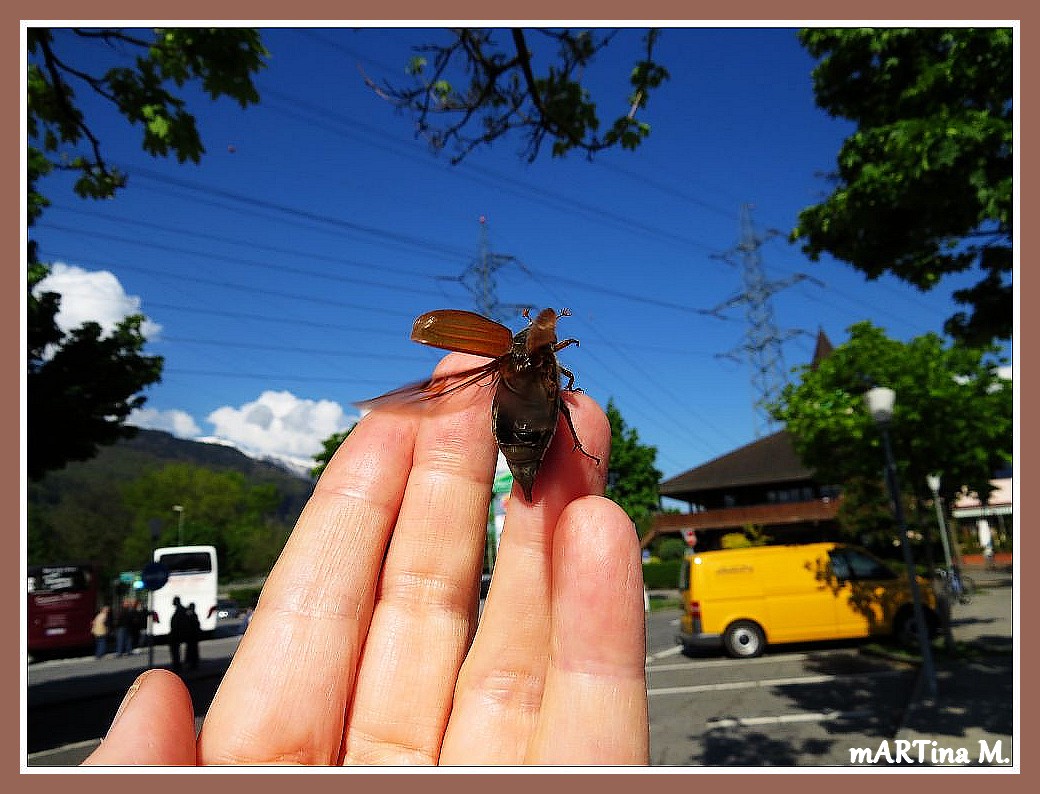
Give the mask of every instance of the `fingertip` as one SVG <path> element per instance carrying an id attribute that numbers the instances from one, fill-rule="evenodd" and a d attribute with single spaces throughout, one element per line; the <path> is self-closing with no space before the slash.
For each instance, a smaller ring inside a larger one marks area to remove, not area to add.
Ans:
<path id="1" fill-rule="evenodd" d="M 84 765 L 192 765 L 196 764 L 194 712 L 190 695 L 183 681 L 174 673 L 161 669 L 152 669 L 141 674 L 127 692 L 101 745 L 84 761 Z"/>
<path id="2" fill-rule="evenodd" d="M 561 515 L 554 538 L 553 586 L 554 618 L 559 630 L 554 632 L 563 663 L 571 667 L 617 668 L 617 672 L 642 674 L 645 656 L 643 583 L 637 532 L 633 522 L 617 504 L 605 497 L 589 496 L 571 502 Z"/>

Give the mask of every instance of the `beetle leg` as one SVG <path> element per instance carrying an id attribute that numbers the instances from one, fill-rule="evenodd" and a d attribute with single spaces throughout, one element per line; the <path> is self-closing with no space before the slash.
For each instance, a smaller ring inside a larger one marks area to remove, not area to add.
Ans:
<path id="1" fill-rule="evenodd" d="M 569 338 L 556 343 L 553 347 L 553 352 L 557 352 L 562 349 L 568 346 L 573 345 L 580 345 L 579 340 L 574 338 Z"/>
<path id="2" fill-rule="evenodd" d="M 569 410 L 565 402 L 561 398 L 560 403 L 560 407 L 574 440 L 574 446 L 573 451 L 579 451 L 587 457 L 593 460 L 599 465 L 600 459 L 584 450 L 576 432 Z"/>
<path id="3" fill-rule="evenodd" d="M 580 388 L 574 388 L 573 385 L 575 378 L 574 374 L 569 370 L 562 366 L 559 366 L 560 373 L 568 378 L 567 384 L 562 388 L 566 391 L 578 392 L 579 393 L 584 391 Z"/>

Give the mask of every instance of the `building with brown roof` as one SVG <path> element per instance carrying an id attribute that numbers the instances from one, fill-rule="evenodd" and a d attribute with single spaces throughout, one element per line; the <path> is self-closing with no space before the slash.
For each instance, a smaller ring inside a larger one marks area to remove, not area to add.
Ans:
<path id="1" fill-rule="evenodd" d="M 698 549 L 717 548 L 722 535 L 752 527 L 781 542 L 805 542 L 833 537 L 836 529 L 835 520 L 840 499 L 838 488 L 817 482 L 812 471 L 799 460 L 787 430 L 781 430 L 665 481 L 659 487 L 661 496 L 688 503 L 689 513 L 658 513 L 651 529 L 641 542 L 644 548 L 656 539 L 669 535 L 681 536 L 684 528 L 696 532 Z"/>
<path id="2" fill-rule="evenodd" d="M 688 513 L 658 513 L 651 530 L 642 538 L 643 549 L 664 535 L 682 536 L 685 529 L 696 533 L 696 549 L 716 549 L 723 535 L 752 527 L 779 542 L 806 542 L 836 538 L 836 517 L 840 499 L 840 488 L 816 481 L 813 471 L 803 464 L 796 453 L 790 436 L 785 429 L 757 440 L 662 482 L 659 488 L 661 496 L 688 503 Z M 811 366 L 815 366 L 834 349 L 822 329 L 818 334 Z"/>

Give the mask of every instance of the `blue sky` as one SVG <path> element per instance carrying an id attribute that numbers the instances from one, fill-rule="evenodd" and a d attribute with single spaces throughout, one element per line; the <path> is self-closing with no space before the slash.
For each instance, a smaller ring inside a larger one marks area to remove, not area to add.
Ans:
<path id="1" fill-rule="evenodd" d="M 809 362 L 818 329 L 840 345 L 850 324 L 869 319 L 899 340 L 937 331 L 955 307 L 949 294 L 973 282 L 969 272 L 924 294 L 891 278 L 869 283 L 849 266 L 829 260 L 812 264 L 785 239 L 801 209 L 822 199 L 841 144 L 853 128 L 815 108 L 810 75 L 814 62 L 798 43 L 793 28 L 668 28 L 661 37 L 657 56 L 672 74 L 640 117 L 652 125 L 651 137 L 636 152 L 608 151 L 591 162 L 577 155 L 528 163 L 520 157 L 521 138 L 503 139 L 453 167 L 413 135 L 413 122 L 367 89 L 360 74 L 398 80 L 414 45 L 444 37 L 436 29 L 278 29 L 263 31 L 271 62 L 256 80 L 262 103 L 247 109 L 187 92 L 207 152 L 199 165 L 153 159 L 140 149 L 140 133 L 80 89 L 77 94 L 109 160 L 129 172 L 130 186 L 106 203 L 78 199 L 59 176 L 42 185 L 53 204 L 35 229 L 43 260 L 58 263 L 52 287 L 61 291 L 70 322 L 135 309 L 149 316 L 149 351 L 166 357 L 162 383 L 147 390 L 147 409 L 135 421 L 190 437 L 217 437 L 254 451 L 306 458 L 356 415 L 352 403 L 427 375 L 441 354 L 408 341 L 413 318 L 434 308 L 475 308 L 475 298 L 459 277 L 477 261 L 482 234 L 492 252 L 515 258 L 494 274 L 500 302 L 571 309 L 559 332 L 582 341 L 560 354 L 581 388 L 603 404 L 613 398 L 627 423 L 658 450 L 657 468 L 670 477 L 753 440 L 758 431 L 749 363 L 725 357 L 743 346 L 748 328 L 743 304 L 714 317 L 704 313 L 743 291 L 742 268 L 725 260 L 740 241 L 740 207 L 750 204 L 766 280 L 780 286 L 802 274 L 813 277 L 777 290 L 770 299 L 787 369 Z M 621 32 L 587 76 L 604 118 L 624 112 L 628 72 L 639 52 L 641 29 Z M 89 50 L 69 37 L 68 59 L 94 70 L 121 54 Z M 515 316 L 505 323 L 517 331 L 524 321 Z"/>

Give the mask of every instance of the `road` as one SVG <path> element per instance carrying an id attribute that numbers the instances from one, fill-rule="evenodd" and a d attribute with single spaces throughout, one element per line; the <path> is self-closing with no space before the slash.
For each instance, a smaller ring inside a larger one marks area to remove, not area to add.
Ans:
<path id="1" fill-rule="evenodd" d="M 661 640 L 676 629 L 678 611 L 670 610 L 650 613 L 647 676 L 651 737 L 651 763 L 656 766 L 718 766 L 735 767 L 848 765 L 851 747 L 876 747 L 881 740 L 893 737 L 916 680 L 916 667 L 862 652 L 862 643 L 832 643 L 770 649 L 763 658 L 734 661 L 720 654 L 704 654 L 693 659 L 681 654 L 673 642 L 662 647 Z"/>
<path id="2" fill-rule="evenodd" d="M 848 766 L 851 748 L 874 748 L 897 734 L 916 681 L 917 668 L 870 653 L 864 643 L 848 642 L 770 648 L 762 659 L 731 660 L 720 654 L 682 655 L 674 641 L 678 609 L 651 611 L 647 624 L 647 673 L 652 765 L 663 766 L 761 767 L 766 766 Z M 128 658 L 57 660 L 30 665 L 27 718 L 28 766 L 70 766 L 78 764 L 98 745 L 130 683 L 146 667 L 147 653 Z M 1011 635 L 1011 587 L 995 589 L 955 612 L 954 629 L 959 640 L 1003 645 L 1006 659 Z M 201 643 L 201 669 L 185 674 L 200 724 L 238 643 L 235 624 L 222 627 L 223 636 Z M 984 724 L 999 721 L 999 733 L 1010 735 L 1011 694 L 1001 692 Z M 155 664 L 162 667 L 170 662 L 166 648 L 156 648 Z"/>

